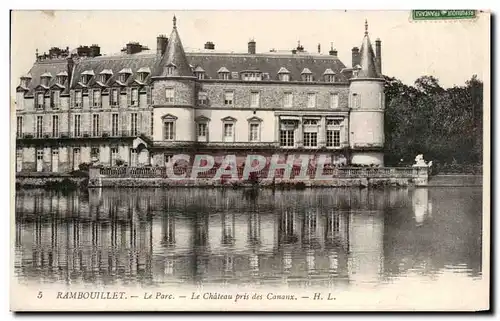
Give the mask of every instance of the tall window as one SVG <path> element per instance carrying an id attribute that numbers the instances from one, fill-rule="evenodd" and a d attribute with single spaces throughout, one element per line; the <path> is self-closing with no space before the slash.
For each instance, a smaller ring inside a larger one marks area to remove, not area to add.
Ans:
<path id="1" fill-rule="evenodd" d="M 341 137 L 340 135 L 342 127 L 341 127 L 343 120 L 341 119 L 329 119 L 331 120 L 327 120 L 326 127 L 326 147 L 341 147 Z"/>
<path id="2" fill-rule="evenodd" d="M 174 103 L 174 94 L 175 96 L 174 88 L 167 88 L 166 91 L 166 103 L 170 103 L 170 104 Z"/>
<path id="3" fill-rule="evenodd" d="M 307 96 L 307 107 L 312 108 L 316 107 L 316 94 L 314 93 L 308 93 Z"/>
<path id="4" fill-rule="evenodd" d="M 23 120 L 22 116 L 17 116 L 16 131 L 16 137 L 21 138 L 23 134 Z"/>
<path id="5" fill-rule="evenodd" d="M 285 108 L 291 108 L 293 105 L 293 96 L 292 92 L 285 92 L 284 95 L 284 99 L 283 104 Z"/>
<path id="6" fill-rule="evenodd" d="M 75 107 L 82 107 L 83 104 L 82 91 L 78 90 L 79 91 L 75 91 Z"/>
<path id="7" fill-rule="evenodd" d="M 95 107 L 100 107 L 101 105 L 101 91 L 99 90 L 94 90 L 92 93 L 92 106 Z"/>
<path id="8" fill-rule="evenodd" d="M 198 92 L 198 105 L 207 105 L 208 101 L 208 97 L 206 92 Z"/>
<path id="9" fill-rule="evenodd" d="M 119 104 L 119 90 L 115 88 L 116 89 L 111 89 L 110 96 L 110 105 L 113 106 L 118 106 Z"/>
<path id="10" fill-rule="evenodd" d="M 98 161 L 100 157 L 100 149 L 97 147 L 92 147 L 91 150 L 91 156 L 92 160 Z"/>
<path id="11" fill-rule="evenodd" d="M 360 97 L 357 93 L 353 93 L 352 95 L 351 102 L 351 108 L 359 108 L 360 106 Z"/>
<path id="12" fill-rule="evenodd" d="M 172 121 L 168 121 L 164 123 L 164 139 L 167 140 L 174 140 L 175 136 L 174 122 Z"/>
<path id="13" fill-rule="evenodd" d="M 234 140 L 234 124 L 232 123 L 224 123 L 223 137 L 224 141 L 225 142 L 233 142 Z"/>
<path id="14" fill-rule="evenodd" d="M 118 116 L 120 115 L 116 114 L 112 114 L 112 128 L 111 135 L 113 136 L 117 136 L 119 135 L 118 128 Z"/>
<path id="15" fill-rule="evenodd" d="M 100 135 L 100 121 L 99 116 L 98 114 L 94 114 L 92 117 L 92 136 L 94 136 L 95 137 Z"/>
<path id="16" fill-rule="evenodd" d="M 41 138 L 43 135 L 43 116 L 37 116 L 36 127 L 36 136 L 37 138 Z"/>
<path id="17" fill-rule="evenodd" d="M 250 123 L 249 132 L 249 141 L 252 142 L 256 142 L 260 140 L 259 134 L 260 130 L 260 124 L 258 123 Z"/>
<path id="18" fill-rule="evenodd" d="M 81 123 L 81 115 L 74 115 L 74 136 L 76 137 L 80 137 L 81 133 L 80 129 Z"/>
<path id="19" fill-rule="evenodd" d="M 205 122 L 201 123 L 198 123 L 197 126 L 197 132 L 198 140 L 201 141 L 207 141 L 208 131 L 207 127 L 207 123 L 203 123 Z"/>
<path id="20" fill-rule="evenodd" d="M 150 135 L 153 136 L 154 132 L 154 113 L 151 113 L 150 122 Z"/>
<path id="21" fill-rule="evenodd" d="M 138 114 L 136 113 L 132 113 L 131 116 L 131 135 L 134 136 L 138 135 L 138 126 L 137 122 L 138 118 Z"/>
<path id="22" fill-rule="evenodd" d="M 37 105 L 36 105 L 38 109 L 43 109 L 44 107 L 44 94 L 42 93 L 38 93 L 37 96 Z"/>
<path id="23" fill-rule="evenodd" d="M 234 103 L 234 92 L 232 91 L 226 91 L 224 94 L 224 105 L 228 106 L 232 106 Z"/>
<path id="24" fill-rule="evenodd" d="M 60 92 L 58 91 L 51 91 L 51 95 L 50 99 L 51 103 L 51 107 L 54 109 L 58 109 L 60 105 Z"/>
<path id="25" fill-rule="evenodd" d="M 379 108 L 382 109 L 384 108 L 384 97 L 383 93 L 379 93 Z"/>
<path id="26" fill-rule="evenodd" d="M 316 120 L 309 120 L 305 119 L 303 125 L 303 143 L 304 147 L 317 147 L 318 133 L 318 121 Z"/>
<path id="27" fill-rule="evenodd" d="M 339 98 L 338 94 L 334 93 L 331 93 L 330 96 L 330 108 L 335 109 L 339 107 Z"/>
<path id="28" fill-rule="evenodd" d="M 52 118 L 52 137 L 58 137 L 59 135 L 59 119 L 58 115 L 53 115 Z"/>
<path id="29" fill-rule="evenodd" d="M 259 107 L 260 103 L 260 93 L 258 92 L 251 92 L 251 97 L 250 106 L 253 107 Z"/>
<path id="30" fill-rule="evenodd" d="M 294 147 L 295 143 L 294 137 L 296 125 L 296 123 L 292 121 L 284 121 L 281 123 L 280 130 L 280 146 L 285 147 Z"/>
<path id="31" fill-rule="evenodd" d="M 139 102 L 139 97 L 138 88 L 132 88 L 131 91 L 131 105 L 134 106 L 138 106 Z"/>
<path id="32" fill-rule="evenodd" d="M 118 148 L 114 147 L 112 147 L 111 150 L 111 162 L 110 160 L 111 165 L 116 165 L 116 161 L 118 158 Z"/>

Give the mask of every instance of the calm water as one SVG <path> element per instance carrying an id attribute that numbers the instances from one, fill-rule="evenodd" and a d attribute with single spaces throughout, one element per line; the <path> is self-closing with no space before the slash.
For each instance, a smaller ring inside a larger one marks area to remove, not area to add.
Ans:
<path id="1" fill-rule="evenodd" d="M 16 197 L 15 273 L 21 283 L 39 283 L 163 286 L 184 285 L 311 287 L 334 286 L 347 289 L 354 284 L 388 284 L 403 279 L 413 279 L 420 282 L 430 282 L 447 272 L 468 280 L 480 279 L 482 270 L 481 263 L 481 188 L 421 188 L 400 190 L 319 189 L 300 191 L 260 191 L 193 189 L 99 189 L 67 193 L 38 190 L 18 190 Z"/>

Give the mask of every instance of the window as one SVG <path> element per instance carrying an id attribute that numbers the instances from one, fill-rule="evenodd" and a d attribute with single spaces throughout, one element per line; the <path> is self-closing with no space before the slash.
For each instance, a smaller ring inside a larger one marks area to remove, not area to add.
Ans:
<path id="1" fill-rule="evenodd" d="M 138 118 L 138 114 L 136 113 L 132 113 L 131 116 L 131 135 L 133 136 L 137 136 L 138 134 L 138 126 L 137 122 Z"/>
<path id="2" fill-rule="evenodd" d="M 339 98 L 338 94 L 334 93 L 331 93 L 330 96 L 330 108 L 335 109 L 339 107 Z"/>
<path id="3" fill-rule="evenodd" d="M 308 82 L 312 82 L 313 80 L 312 74 L 304 74 L 303 77 L 303 81 Z"/>
<path id="4" fill-rule="evenodd" d="M 173 75 L 175 71 L 175 67 L 174 65 L 170 65 L 166 67 L 166 75 Z"/>
<path id="5" fill-rule="evenodd" d="M 234 124 L 232 123 L 224 123 L 224 128 L 223 133 L 224 137 L 223 138 L 225 142 L 233 142 L 234 140 Z"/>
<path id="6" fill-rule="evenodd" d="M 144 82 L 148 74 L 149 73 L 144 72 L 140 72 L 138 75 L 138 77 L 140 82 Z"/>
<path id="7" fill-rule="evenodd" d="M 259 134 L 260 130 L 260 124 L 258 123 L 250 123 L 249 132 L 249 141 L 251 142 L 255 142 L 260 140 Z"/>
<path id="8" fill-rule="evenodd" d="M 173 121 L 169 121 L 164 123 L 164 139 L 167 140 L 174 140 L 175 134 L 174 127 L 174 123 Z"/>
<path id="9" fill-rule="evenodd" d="M 379 93 L 379 108 L 383 109 L 384 107 L 384 97 L 383 93 Z"/>
<path id="10" fill-rule="evenodd" d="M 44 107 L 44 94 L 42 93 L 38 93 L 37 96 L 37 108 L 39 109 L 43 109 Z"/>
<path id="11" fill-rule="evenodd" d="M 307 107 L 312 108 L 316 107 L 316 94 L 314 93 L 308 93 L 307 96 Z"/>
<path id="12" fill-rule="evenodd" d="M 166 91 L 166 103 L 170 103 L 170 104 L 174 103 L 174 97 L 175 93 L 174 88 L 167 88 Z"/>
<path id="13" fill-rule="evenodd" d="M 290 75 L 287 73 L 283 73 L 279 75 L 280 81 L 283 81 L 288 82 L 290 79 Z"/>
<path id="14" fill-rule="evenodd" d="M 150 135 L 153 136 L 154 130 L 154 113 L 151 113 L 150 120 Z"/>
<path id="15" fill-rule="evenodd" d="M 41 138 L 43 135 L 43 116 L 37 116 L 36 127 L 36 136 L 37 138 Z"/>
<path id="16" fill-rule="evenodd" d="M 294 135 L 295 135 L 296 122 L 292 121 L 284 121 L 281 123 L 280 130 L 280 146 L 285 147 L 294 147 L 295 145 Z"/>
<path id="17" fill-rule="evenodd" d="M 313 119 L 305 119 L 303 122 L 303 143 L 304 147 L 317 147 L 318 129 L 318 121 Z"/>
<path id="18" fill-rule="evenodd" d="M 358 94 L 357 93 L 353 93 L 352 95 L 351 108 L 359 108 L 360 106 L 360 98 Z"/>
<path id="19" fill-rule="evenodd" d="M 50 102 L 52 108 L 54 109 L 58 109 L 60 105 L 60 92 L 58 91 L 51 91 Z"/>
<path id="20" fill-rule="evenodd" d="M 208 101 L 208 97 L 206 92 L 199 92 L 198 95 L 198 104 L 201 105 L 207 105 Z"/>
<path id="21" fill-rule="evenodd" d="M 58 115 L 53 115 L 52 118 L 52 137 L 58 137 L 59 135 L 59 119 Z"/>
<path id="22" fill-rule="evenodd" d="M 18 172 L 22 171 L 23 153 L 23 149 L 21 148 L 17 148 L 16 151 L 16 172 Z"/>
<path id="23" fill-rule="evenodd" d="M 197 126 L 197 132 L 198 140 L 201 141 L 205 141 L 207 140 L 208 132 L 207 127 L 207 123 L 198 123 Z"/>
<path id="24" fill-rule="evenodd" d="M 128 74 L 126 73 L 122 73 L 119 75 L 119 79 L 121 83 L 126 83 L 128 76 Z"/>
<path id="25" fill-rule="evenodd" d="M 251 96 L 250 107 L 259 107 L 260 103 L 260 93 L 258 92 L 251 92 Z"/>
<path id="26" fill-rule="evenodd" d="M 100 149 L 98 147 L 94 147 L 92 148 L 91 149 L 91 156 L 92 160 L 97 161 L 99 160 L 100 156 Z"/>
<path id="27" fill-rule="evenodd" d="M 228 91 L 224 93 L 224 105 L 228 106 L 232 106 L 234 103 L 234 92 L 230 91 Z"/>
<path id="28" fill-rule="evenodd" d="M 80 131 L 81 121 L 81 115 L 74 115 L 74 136 L 76 137 L 80 137 L 81 133 Z"/>
<path id="29" fill-rule="evenodd" d="M 340 130 L 336 129 L 333 130 L 329 129 L 328 129 L 326 134 L 326 146 L 329 147 L 340 147 Z"/>
<path id="30" fill-rule="evenodd" d="M 229 72 L 219 72 L 219 79 L 224 80 L 229 80 Z"/>
<path id="31" fill-rule="evenodd" d="M 118 114 L 112 114 L 112 121 L 111 132 L 111 136 L 117 136 L 119 135 L 118 128 L 119 128 L 118 123 Z"/>
<path id="32" fill-rule="evenodd" d="M 110 105 L 113 106 L 118 106 L 119 104 L 119 90 L 115 88 L 116 89 L 111 89 L 110 96 Z"/>
<path id="33" fill-rule="evenodd" d="M 94 114 L 92 118 L 92 136 L 94 136 L 95 137 L 100 135 L 99 117 L 99 115 L 98 114 Z"/>
<path id="34" fill-rule="evenodd" d="M 23 120 L 22 116 L 17 116 L 16 131 L 16 136 L 17 138 L 21 138 L 23 134 Z"/>
<path id="35" fill-rule="evenodd" d="M 132 88 L 131 91 L 131 105 L 134 106 L 138 106 L 139 102 L 139 97 L 138 88 Z"/>
<path id="36" fill-rule="evenodd" d="M 333 83 L 335 80 L 335 76 L 332 74 L 328 74 L 324 76 L 325 78 L 325 82 Z"/>
<path id="37" fill-rule="evenodd" d="M 101 91 L 99 90 L 93 90 L 92 95 L 92 106 L 95 107 L 100 107 L 101 105 Z"/>
<path id="38" fill-rule="evenodd" d="M 82 91 L 78 90 L 80 91 L 75 91 L 75 107 L 82 107 L 83 104 Z"/>
<path id="39" fill-rule="evenodd" d="M 173 155 L 171 154 L 164 154 L 164 161 L 166 166 L 169 162 L 170 164 L 170 162 L 173 157 Z"/>
<path id="40" fill-rule="evenodd" d="M 285 108 L 291 108 L 293 105 L 293 94 L 290 92 L 285 92 L 284 95 L 284 99 L 283 104 Z"/>
<path id="41" fill-rule="evenodd" d="M 262 74 L 259 72 L 248 72 L 242 74 L 242 80 L 249 81 L 258 81 L 262 80 Z"/>
<path id="42" fill-rule="evenodd" d="M 202 80 L 205 78 L 205 73 L 203 72 L 197 72 L 195 73 L 197 78 L 197 79 Z"/>

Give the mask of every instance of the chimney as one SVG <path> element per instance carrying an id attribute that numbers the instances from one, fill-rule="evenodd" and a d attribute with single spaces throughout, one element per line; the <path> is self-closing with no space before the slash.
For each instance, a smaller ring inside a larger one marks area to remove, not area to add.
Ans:
<path id="1" fill-rule="evenodd" d="M 248 53 L 251 54 L 256 54 L 256 43 L 254 39 L 251 39 L 248 43 Z"/>
<path id="2" fill-rule="evenodd" d="M 357 47 L 353 47 L 352 50 L 352 67 L 355 67 L 356 65 L 360 65 L 360 59 L 359 48 Z"/>
<path id="3" fill-rule="evenodd" d="M 375 64 L 376 62 L 376 68 L 377 72 L 381 75 L 382 74 L 381 49 L 381 41 L 378 37 L 375 42 L 376 50 L 376 59 Z"/>
<path id="4" fill-rule="evenodd" d="M 72 78 L 72 74 L 74 67 L 74 61 L 72 57 L 70 55 L 67 59 L 67 68 L 68 78 L 68 82 L 70 85 Z"/>
<path id="5" fill-rule="evenodd" d="M 321 45 L 322 44 L 318 43 L 318 48 L 317 46 L 318 50 L 318 54 L 322 53 L 321 52 Z"/>
<path id="6" fill-rule="evenodd" d="M 207 41 L 204 46 L 204 49 L 209 50 L 214 50 L 215 48 L 215 44 L 213 42 L 209 41 Z"/>
<path id="7" fill-rule="evenodd" d="M 333 43 L 331 43 L 331 47 L 329 53 L 329 55 L 333 56 L 337 56 L 337 50 L 333 48 Z"/>
<path id="8" fill-rule="evenodd" d="M 94 44 L 90 46 L 90 56 L 92 57 L 96 57 L 101 56 L 100 51 L 100 47 L 96 44 Z"/>
<path id="9" fill-rule="evenodd" d="M 157 55 L 161 56 L 162 55 L 165 53 L 168 42 L 168 38 L 164 35 L 159 35 L 157 38 Z"/>

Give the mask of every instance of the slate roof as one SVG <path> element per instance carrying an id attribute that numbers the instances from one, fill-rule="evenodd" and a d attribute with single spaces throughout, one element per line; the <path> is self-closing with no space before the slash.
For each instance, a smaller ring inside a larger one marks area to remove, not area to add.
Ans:
<path id="1" fill-rule="evenodd" d="M 59 73 L 67 70 L 67 61 L 62 59 L 57 60 L 51 60 L 39 62 L 35 63 L 30 70 L 26 76 L 29 75 L 31 76 L 31 80 L 29 86 L 25 89 L 28 95 L 33 94 L 33 90 L 41 84 L 41 76 L 44 74 L 49 73 L 52 75 L 56 75 Z M 56 77 L 52 77 L 49 82 L 48 86 L 49 88 L 56 84 Z M 63 85 L 65 88 L 63 93 L 68 93 L 68 78 Z M 21 86 L 18 86 L 17 89 L 22 90 Z"/>
<path id="2" fill-rule="evenodd" d="M 375 56 L 368 33 L 368 25 L 365 21 L 365 34 L 361 48 L 360 53 L 360 69 L 356 78 L 382 78 L 379 74 L 376 69 Z"/>

